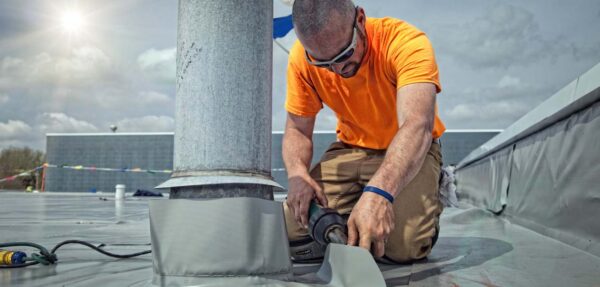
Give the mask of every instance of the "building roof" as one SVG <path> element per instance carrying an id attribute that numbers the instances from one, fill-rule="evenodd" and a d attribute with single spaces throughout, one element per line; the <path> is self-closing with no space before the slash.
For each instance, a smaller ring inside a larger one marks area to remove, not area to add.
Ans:
<path id="1" fill-rule="evenodd" d="M 405 265 L 379 265 L 388 286 L 469 286 L 475 284 L 501 286 L 592 286 L 598 283 L 597 271 L 600 264 L 600 258 L 517 225 L 511 223 L 510 218 L 496 216 L 483 210 L 472 208 L 461 209 L 447 208 L 442 215 L 440 238 L 427 260 Z M 3 242 L 12 241 L 31 241 L 50 248 L 59 242 L 69 239 L 87 240 L 95 244 L 106 244 L 104 249 L 119 254 L 132 253 L 149 249 L 150 239 L 148 213 L 148 199 L 127 197 L 125 201 L 114 201 L 114 194 L 50 193 L 33 194 L 29 193 L 0 192 L 0 200 L 3 204 L 0 214 L 0 228 Z M 86 247 L 69 245 L 58 250 L 58 263 L 53 266 L 36 265 L 20 269 L 0 269 L 0 286 L 51 286 L 58 285 L 81 286 L 149 286 L 152 282 L 153 273 L 152 256 L 146 255 L 133 259 L 113 259 L 95 252 Z M 294 265 L 295 275 L 309 276 L 318 269 L 318 265 Z M 292 286 L 311 286 L 307 284 L 296 283 Z"/>

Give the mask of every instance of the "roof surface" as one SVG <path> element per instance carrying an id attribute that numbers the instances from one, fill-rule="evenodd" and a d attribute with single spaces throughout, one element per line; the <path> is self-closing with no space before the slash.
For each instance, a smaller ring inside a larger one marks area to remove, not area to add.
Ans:
<path id="1" fill-rule="evenodd" d="M 379 265 L 389 286 L 592 286 L 600 284 L 600 258 L 512 223 L 508 218 L 470 207 L 446 209 L 442 215 L 440 239 L 427 260 L 409 265 Z M 122 202 L 114 201 L 114 194 L 93 194 L 59 193 L 33 194 L 10 192 L 0 192 L 0 200 L 3 204 L 0 210 L 0 242 L 15 241 L 31 241 L 50 248 L 62 240 L 77 239 L 106 244 L 105 250 L 117 253 L 130 253 L 150 249 L 148 210 L 148 199 L 128 198 Z M 58 250 L 59 263 L 52 266 L 33 266 L 21 269 L 0 269 L 0 286 L 150 286 L 153 274 L 151 255 L 145 255 L 138 258 L 119 260 L 107 257 L 82 246 L 68 245 Z M 294 269 L 296 274 L 315 272 L 318 266 L 296 265 Z"/>

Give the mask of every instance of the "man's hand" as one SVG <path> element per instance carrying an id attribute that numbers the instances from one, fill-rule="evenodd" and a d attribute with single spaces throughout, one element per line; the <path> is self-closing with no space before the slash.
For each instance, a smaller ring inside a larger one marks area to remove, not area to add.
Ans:
<path id="1" fill-rule="evenodd" d="M 303 175 L 291 176 L 288 180 L 289 191 L 287 198 L 287 204 L 290 210 L 295 217 L 295 219 L 299 224 L 305 228 L 308 228 L 308 211 L 311 201 L 316 197 L 317 200 L 322 206 L 327 207 L 327 199 L 323 191 L 314 179 L 312 179 L 308 173 L 301 174 Z"/>
<path id="2" fill-rule="evenodd" d="M 351 212 L 348 222 L 348 245 L 357 246 L 357 242 L 360 247 L 370 250 L 377 259 L 384 255 L 386 241 L 395 226 L 393 206 L 388 200 L 377 194 L 369 192 L 364 192 Z"/>

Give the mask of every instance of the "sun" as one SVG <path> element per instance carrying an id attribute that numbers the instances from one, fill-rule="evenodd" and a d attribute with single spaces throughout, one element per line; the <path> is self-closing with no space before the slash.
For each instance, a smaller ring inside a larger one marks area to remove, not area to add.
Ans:
<path id="1" fill-rule="evenodd" d="M 70 10 L 62 13 L 60 20 L 60 25 L 63 31 L 67 34 L 71 36 L 76 36 L 82 32 L 86 24 L 82 15 L 79 11 L 74 10 Z"/>

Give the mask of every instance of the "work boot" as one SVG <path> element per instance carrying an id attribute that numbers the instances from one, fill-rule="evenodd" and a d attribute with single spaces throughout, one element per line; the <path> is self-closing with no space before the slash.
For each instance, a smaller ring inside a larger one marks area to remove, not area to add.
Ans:
<path id="1" fill-rule="evenodd" d="M 297 263 L 317 263 L 322 262 L 325 252 L 325 247 L 320 245 L 309 237 L 305 239 L 290 242 L 290 255 L 292 262 Z"/>

